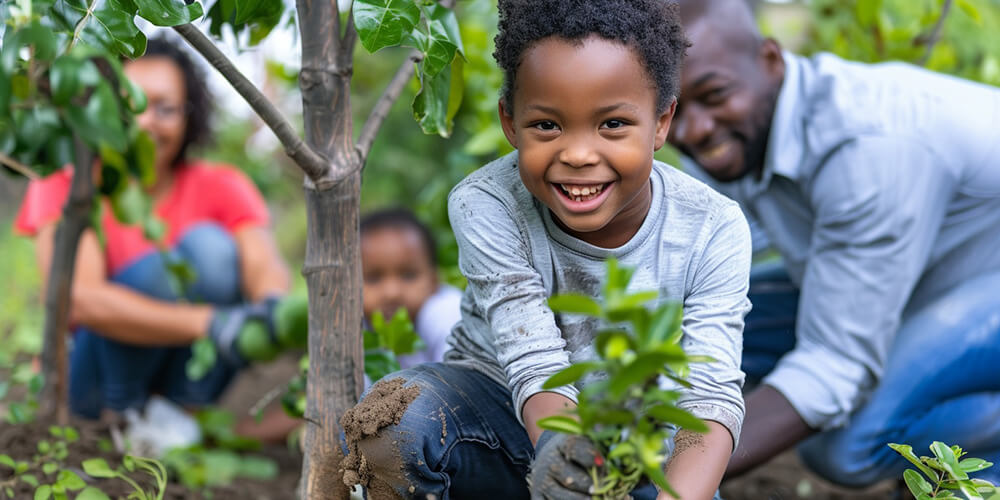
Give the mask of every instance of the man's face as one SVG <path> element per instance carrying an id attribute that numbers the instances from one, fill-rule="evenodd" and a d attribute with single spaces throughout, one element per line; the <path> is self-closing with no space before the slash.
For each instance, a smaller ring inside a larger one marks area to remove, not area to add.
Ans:
<path id="1" fill-rule="evenodd" d="M 641 225 L 649 208 L 651 198 L 649 180 L 653 152 L 664 144 L 672 115 L 672 107 L 663 113 L 656 113 L 657 92 L 637 55 L 624 45 L 597 37 L 576 42 L 550 38 L 541 40 L 525 52 L 517 73 L 511 111 L 501 106 L 500 115 L 506 137 L 518 151 L 520 176 L 527 189 L 549 209 L 563 229 L 572 235 L 597 246 L 616 247 L 628 241 Z"/>
<path id="2" fill-rule="evenodd" d="M 365 231 L 360 240 L 362 262 L 364 315 L 369 321 L 374 311 L 380 311 L 388 319 L 401 307 L 406 309 L 412 321 L 416 322 L 417 314 L 424 303 L 436 290 L 438 286 L 436 271 L 427 252 L 427 248 L 419 232 L 413 228 L 388 226 Z"/>
<path id="3" fill-rule="evenodd" d="M 763 166 L 771 122 L 784 73 L 784 66 L 780 49 L 774 41 L 766 40 L 754 50 L 743 47 L 735 47 L 710 23 L 696 22 L 687 34 L 692 43 L 687 53 L 681 79 L 681 91 L 674 125 L 668 140 L 700 165 L 715 179 L 725 182 L 736 180 L 750 173 L 759 172 Z"/>

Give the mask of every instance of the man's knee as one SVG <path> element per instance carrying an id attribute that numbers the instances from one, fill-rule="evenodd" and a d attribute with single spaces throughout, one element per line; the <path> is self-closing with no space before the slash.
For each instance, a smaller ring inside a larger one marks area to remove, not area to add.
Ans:
<path id="1" fill-rule="evenodd" d="M 892 452 L 884 443 L 876 449 L 874 447 L 861 444 L 858 440 L 852 441 L 834 438 L 824 435 L 819 435 L 807 441 L 799 447 L 800 456 L 809 469 L 824 479 L 841 486 L 852 488 L 863 488 L 894 475 L 893 467 L 897 462 L 890 456 Z"/>

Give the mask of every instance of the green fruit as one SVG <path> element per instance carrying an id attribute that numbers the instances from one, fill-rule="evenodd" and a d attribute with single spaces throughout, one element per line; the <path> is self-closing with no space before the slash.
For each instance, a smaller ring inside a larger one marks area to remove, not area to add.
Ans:
<path id="1" fill-rule="evenodd" d="M 280 350 L 272 341 L 266 325 L 258 321 L 249 321 L 242 328 L 237 340 L 237 347 L 241 355 L 246 359 L 252 361 L 268 361 L 272 360 L 276 357 Z"/>
<path id="2" fill-rule="evenodd" d="M 306 347 L 308 340 L 308 297 L 304 295 L 290 295 L 280 300 L 274 309 L 274 321 L 278 342 L 284 347 Z"/>

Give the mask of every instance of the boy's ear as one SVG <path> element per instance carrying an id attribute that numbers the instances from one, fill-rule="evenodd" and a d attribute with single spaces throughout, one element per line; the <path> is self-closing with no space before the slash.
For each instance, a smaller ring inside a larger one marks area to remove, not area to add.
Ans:
<path id="1" fill-rule="evenodd" d="M 655 135 L 654 150 L 658 150 L 662 148 L 666 141 L 669 131 L 676 110 L 677 100 L 675 96 L 668 107 L 657 119 L 657 125 Z"/>
<path id="2" fill-rule="evenodd" d="M 516 149 L 518 148 L 512 114 L 508 111 L 504 105 L 503 100 L 498 101 L 498 112 L 504 134 L 511 146 Z"/>

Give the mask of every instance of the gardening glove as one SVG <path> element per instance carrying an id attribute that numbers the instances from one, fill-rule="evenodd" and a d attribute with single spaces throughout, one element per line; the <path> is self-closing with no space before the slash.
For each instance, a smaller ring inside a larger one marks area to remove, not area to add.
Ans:
<path id="1" fill-rule="evenodd" d="M 209 326 L 208 336 L 215 345 L 218 357 L 231 366 L 243 366 L 249 361 L 266 361 L 274 358 L 279 352 L 277 336 L 274 325 L 274 311 L 279 299 L 275 297 L 269 297 L 261 302 L 216 308 Z"/>
<path id="2" fill-rule="evenodd" d="M 532 500 L 591 500 L 590 490 L 593 484 L 589 469 L 596 467 L 603 468 L 604 460 L 593 442 L 584 436 L 563 434 L 545 430 L 537 442 L 535 458 L 528 479 Z"/>

